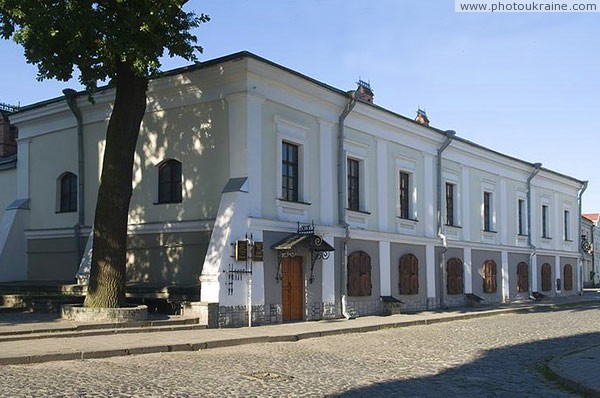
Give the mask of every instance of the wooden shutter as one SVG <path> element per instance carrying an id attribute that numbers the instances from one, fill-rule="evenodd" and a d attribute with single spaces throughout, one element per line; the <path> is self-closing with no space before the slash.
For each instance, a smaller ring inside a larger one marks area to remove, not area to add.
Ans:
<path id="1" fill-rule="evenodd" d="M 552 281 L 551 268 L 550 264 L 546 263 L 545 262 L 542 266 L 542 291 L 548 292 L 547 291 L 552 291 Z"/>
<path id="2" fill-rule="evenodd" d="M 520 262 L 517 266 L 517 292 L 527 292 L 529 287 L 528 272 L 528 264 L 524 262 Z"/>
<path id="3" fill-rule="evenodd" d="M 463 272 L 462 261 L 457 258 L 453 258 L 447 261 L 447 290 L 448 294 L 462 294 L 464 290 L 463 287 Z"/>
<path id="4" fill-rule="evenodd" d="M 564 290 L 567 291 L 571 291 L 573 288 L 573 274 L 572 267 L 570 264 L 566 264 L 563 271 L 564 275 L 563 280 L 564 278 Z"/>
<path id="5" fill-rule="evenodd" d="M 359 266 L 358 253 L 356 252 L 348 256 L 348 296 L 357 296 L 360 289 L 359 285 L 360 275 L 360 270 Z"/>
<path id="6" fill-rule="evenodd" d="M 371 260 L 369 255 L 362 251 L 357 251 L 348 256 L 348 296 L 370 296 L 372 291 L 371 276 Z"/>
<path id="7" fill-rule="evenodd" d="M 484 272 L 483 289 L 484 293 L 495 293 L 497 290 L 497 280 L 496 263 L 492 260 L 487 260 L 484 264 Z"/>
<path id="8" fill-rule="evenodd" d="M 361 281 L 361 296 L 370 296 L 372 291 L 371 274 L 371 265 L 370 256 L 362 251 L 361 253 L 360 259 Z"/>
<path id="9" fill-rule="evenodd" d="M 401 257 L 399 267 L 400 281 L 399 286 L 400 294 L 418 294 L 419 285 L 418 278 L 418 259 L 412 254 L 408 254 Z"/>

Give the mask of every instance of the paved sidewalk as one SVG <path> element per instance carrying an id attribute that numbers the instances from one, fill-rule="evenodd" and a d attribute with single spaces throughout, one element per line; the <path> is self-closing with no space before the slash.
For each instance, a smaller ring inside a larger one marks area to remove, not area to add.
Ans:
<path id="1" fill-rule="evenodd" d="M 460 308 L 442 312 L 433 311 L 414 314 L 403 314 L 384 317 L 372 316 L 362 317 L 352 320 L 340 320 L 305 322 L 265 326 L 224 329 L 200 329 L 198 325 L 188 324 L 189 320 L 173 317 L 163 321 L 176 322 L 173 326 L 166 322 L 148 326 L 144 333 L 129 332 L 120 327 L 111 329 L 109 325 L 79 324 L 61 320 L 50 314 L 0 314 L 0 365 L 24 364 L 63 360 L 85 359 L 176 351 L 190 351 L 245 344 L 271 342 L 288 342 L 321 336 L 372 331 L 388 328 L 404 327 L 520 312 L 547 311 L 558 310 L 576 306 L 600 306 L 600 294 L 594 292 L 575 297 L 550 299 L 534 303 L 530 302 L 486 307 Z M 558 378 L 567 384 L 571 377 L 584 377 L 588 380 L 600 379 L 600 370 L 594 366 L 574 366 L 571 361 L 578 362 L 579 358 L 568 356 L 550 364 Z M 93 335 L 79 333 L 94 328 L 100 329 L 101 334 Z M 600 358 L 600 347 L 592 351 L 594 360 Z M 573 379 L 578 386 L 583 384 L 577 379 Z M 587 391 L 594 391 L 586 385 Z M 600 383 L 594 381 L 599 388 Z"/>
<path id="2" fill-rule="evenodd" d="M 595 397 L 600 397 L 600 369 L 598 365 L 600 362 L 600 345 L 560 357 L 555 358 L 551 360 L 548 366 L 551 373 L 564 385 L 570 389 L 586 396 Z"/>

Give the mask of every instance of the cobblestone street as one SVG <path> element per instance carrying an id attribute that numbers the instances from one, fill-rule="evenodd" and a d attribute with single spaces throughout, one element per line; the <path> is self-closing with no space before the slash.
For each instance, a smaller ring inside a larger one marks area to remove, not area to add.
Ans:
<path id="1" fill-rule="evenodd" d="M 596 307 L 540 313 L 505 315 L 366 333 L 308 339 L 293 343 L 255 344 L 195 352 L 155 354 L 95 360 L 56 362 L 23 366 L 3 366 L 0 381 L 0 395 L 4 397 L 130 397 L 293 397 L 341 396 L 346 397 L 461 397 L 466 396 L 489 397 L 561 397 L 576 396 L 544 378 L 542 371 L 547 360 L 560 354 L 594 345 L 600 345 L 600 312 Z"/>

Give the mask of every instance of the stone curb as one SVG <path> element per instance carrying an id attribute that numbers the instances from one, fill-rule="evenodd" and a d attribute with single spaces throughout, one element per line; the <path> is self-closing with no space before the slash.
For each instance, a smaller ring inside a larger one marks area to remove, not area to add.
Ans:
<path id="1" fill-rule="evenodd" d="M 588 397 L 600 397 L 600 390 L 582 383 L 576 381 L 562 375 L 561 372 L 559 362 L 564 358 L 584 352 L 591 349 L 589 346 L 588 348 L 568 353 L 554 358 L 548 363 L 547 367 L 548 371 L 553 377 L 557 379 L 558 383 L 572 391 Z"/>
<path id="2" fill-rule="evenodd" d="M 79 333 L 80 336 L 82 332 L 98 331 L 100 335 L 103 330 L 104 334 L 125 333 L 133 333 L 133 330 L 138 330 L 154 328 L 165 327 L 174 327 L 184 325 L 195 325 L 205 327 L 205 325 L 199 325 L 199 318 L 187 318 L 185 319 L 163 320 L 152 320 L 131 322 L 115 323 L 89 324 L 84 324 L 73 326 L 69 326 L 41 329 L 25 329 L 21 330 L 0 332 L 0 341 L 7 341 L 2 338 L 4 337 L 23 336 L 22 340 L 27 339 L 25 336 L 30 335 L 39 334 L 50 335 L 45 337 L 72 337 L 64 335 L 67 333 Z M 40 335 L 35 338 L 42 338 Z"/>
<path id="3" fill-rule="evenodd" d="M 288 342 L 294 342 L 305 339 L 345 334 L 361 333 L 388 329 L 441 323 L 507 314 L 529 312 L 540 312 L 564 309 L 566 308 L 600 304 L 600 300 L 590 300 L 584 302 L 560 304 L 534 305 L 518 308 L 494 309 L 443 317 L 410 321 L 401 321 L 392 323 L 344 328 L 312 332 L 296 333 L 271 336 L 266 335 L 251 337 L 229 338 L 218 340 L 176 344 L 141 347 L 60 353 L 54 353 L 31 356 L 11 357 L 0 358 L 0 365 L 17 365 L 68 360 L 103 358 L 164 352 L 191 351 L 259 343 Z M 579 391 L 583 392 L 586 387 L 575 383 Z M 585 393 L 600 397 L 595 390 Z M 564 383 L 574 383 L 565 379 Z M 555 375 L 560 381 L 561 375 Z M 551 368 L 552 360 L 548 367 Z"/>
<path id="4" fill-rule="evenodd" d="M 90 337 L 94 336 L 124 334 L 149 333 L 195 330 L 204 330 L 208 326 L 197 324 L 187 324 L 177 325 L 162 325 L 150 327 L 133 328 L 133 327 L 128 328 L 106 329 L 74 331 L 70 329 L 66 331 L 62 330 L 55 330 L 48 332 L 41 332 L 33 331 L 25 333 L 0 335 L 0 343 L 13 341 L 34 340 L 54 338 Z"/>

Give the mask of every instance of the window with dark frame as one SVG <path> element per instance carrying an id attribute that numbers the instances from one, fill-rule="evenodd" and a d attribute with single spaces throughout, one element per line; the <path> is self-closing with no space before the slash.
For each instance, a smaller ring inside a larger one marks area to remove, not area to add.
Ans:
<path id="1" fill-rule="evenodd" d="M 400 209 L 400 213 L 399 217 L 403 219 L 409 219 L 409 174 L 404 172 L 399 172 L 399 195 Z"/>
<path id="2" fill-rule="evenodd" d="M 483 293 L 497 293 L 497 276 L 496 263 L 492 260 L 486 260 L 483 266 L 483 272 L 484 276 L 483 281 Z"/>
<path id="3" fill-rule="evenodd" d="M 564 277 L 563 275 L 564 283 L 564 290 L 567 291 L 571 291 L 573 288 L 573 270 L 571 265 L 570 264 L 566 264 L 563 271 Z"/>
<path id="4" fill-rule="evenodd" d="M 406 254 L 401 257 L 399 261 L 399 293 L 405 295 L 418 294 L 419 290 L 418 273 L 418 260 L 416 256 L 412 254 Z"/>
<path id="5" fill-rule="evenodd" d="M 525 217 L 525 200 L 519 198 L 518 203 L 518 235 L 526 235 L 525 222 L 526 224 Z"/>
<path id="6" fill-rule="evenodd" d="M 371 296 L 372 289 L 371 276 L 371 258 L 365 251 L 356 251 L 348 256 L 348 262 L 347 266 L 348 274 L 347 290 L 349 296 Z"/>
<path id="7" fill-rule="evenodd" d="M 454 213 L 454 193 L 455 185 L 450 183 L 446 183 L 446 225 L 451 226 L 455 226 Z"/>
<path id="8" fill-rule="evenodd" d="M 60 181 L 60 195 L 59 212 L 73 212 L 77 211 L 77 202 L 78 198 L 77 185 L 77 177 L 74 173 L 67 172 L 61 176 Z"/>
<path id="9" fill-rule="evenodd" d="M 549 238 L 549 227 L 548 222 L 549 222 L 548 218 L 548 214 L 549 208 L 547 205 L 542 205 L 542 237 L 545 238 Z"/>
<path id="10" fill-rule="evenodd" d="M 287 142 L 282 142 L 282 199 L 289 201 L 297 202 L 299 199 L 299 167 L 298 146 Z"/>
<path id="11" fill-rule="evenodd" d="M 484 212 L 484 231 L 492 231 L 492 216 L 491 212 L 492 200 L 492 193 L 488 192 L 484 192 L 483 198 Z"/>
<path id="12" fill-rule="evenodd" d="M 517 266 L 517 292 L 527 292 L 529 288 L 528 268 L 528 264 L 525 262 L 520 262 Z"/>
<path id="13" fill-rule="evenodd" d="M 447 263 L 447 294 L 463 294 L 464 289 L 463 274 L 463 264 L 461 260 L 457 258 L 451 258 Z"/>
<path id="14" fill-rule="evenodd" d="M 360 209 L 359 194 L 360 196 L 359 185 L 359 171 L 360 161 L 353 159 L 349 158 L 347 159 L 348 175 L 348 209 L 354 211 L 359 211 Z"/>
<path id="15" fill-rule="evenodd" d="M 565 241 L 569 241 L 571 240 L 570 227 L 570 211 L 565 209 L 564 214 L 564 239 Z"/>
<path id="16" fill-rule="evenodd" d="M 172 158 L 161 163 L 159 166 L 158 195 L 158 204 L 177 203 L 182 202 L 182 166 L 180 162 Z"/>

